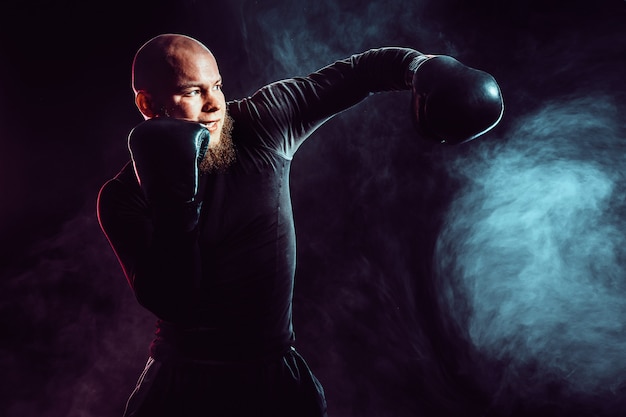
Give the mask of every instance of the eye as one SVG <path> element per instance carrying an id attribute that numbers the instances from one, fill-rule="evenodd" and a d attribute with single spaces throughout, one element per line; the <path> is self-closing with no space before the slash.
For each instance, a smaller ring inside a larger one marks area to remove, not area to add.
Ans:
<path id="1" fill-rule="evenodd" d="M 184 96 L 193 97 L 191 96 L 196 96 L 200 94 L 202 94 L 201 93 L 200 89 L 192 89 L 194 90 L 190 90 L 183 93 Z"/>
<path id="2" fill-rule="evenodd" d="M 223 84 L 215 84 L 212 88 L 213 91 L 221 91 L 223 86 L 221 85 Z"/>

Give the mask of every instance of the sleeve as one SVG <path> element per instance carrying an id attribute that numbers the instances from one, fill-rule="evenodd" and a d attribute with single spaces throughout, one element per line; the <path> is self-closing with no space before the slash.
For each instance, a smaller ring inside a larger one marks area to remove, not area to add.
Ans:
<path id="1" fill-rule="evenodd" d="M 297 149 L 308 136 L 323 123 L 335 115 L 355 105 L 372 93 L 407 90 L 411 88 L 412 75 L 420 61 L 427 57 L 414 49 L 395 47 L 386 47 L 367 51 L 336 62 L 306 76 L 277 81 L 262 88 L 249 98 L 234 103 L 231 109 L 239 117 L 249 117 L 248 123 L 255 127 L 254 136 L 260 138 L 269 147 L 280 153 L 287 158 L 291 158 Z"/>
<path id="2" fill-rule="evenodd" d="M 197 281 L 200 273 L 199 265 L 200 259 L 197 238 L 197 230 L 189 232 L 177 232 L 170 229 L 154 228 L 151 210 L 140 192 L 132 173 L 132 168 L 130 163 L 118 176 L 104 184 L 99 191 L 97 202 L 97 214 L 100 227 L 110 244 L 139 303 L 160 318 L 170 320 L 185 314 L 185 310 L 194 292 L 194 285 Z"/>

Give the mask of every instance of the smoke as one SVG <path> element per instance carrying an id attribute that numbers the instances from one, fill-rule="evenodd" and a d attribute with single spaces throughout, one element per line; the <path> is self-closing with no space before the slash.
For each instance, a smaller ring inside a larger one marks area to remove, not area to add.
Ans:
<path id="1" fill-rule="evenodd" d="M 78 212 L 52 235 L 29 248 L 28 254 L 15 262 L 15 266 L 2 274 L 3 299 L 0 303 L 0 313 L 4 337 L 0 347 L 0 363 L 4 376 L 0 414 L 6 416 L 85 417 L 99 415 L 121 415 L 123 401 L 107 401 L 107 397 L 123 398 L 131 392 L 133 380 L 140 372 L 150 338 L 152 318 L 136 306 L 131 294 L 118 270 L 117 261 L 100 231 L 95 216 L 95 202 L 91 201 L 88 207 Z M 137 332 L 141 325 L 145 333 Z"/>
<path id="2" fill-rule="evenodd" d="M 417 263 L 428 262 L 428 241 L 436 225 L 438 199 L 446 192 L 432 165 L 442 161 L 436 152 L 416 157 L 425 147 L 411 146 L 404 96 L 390 98 L 372 97 L 325 125 L 298 152 L 291 172 L 299 251 L 295 307 L 296 332 L 307 356 L 328 390 L 331 410 L 338 415 L 424 415 L 429 396 L 436 416 L 445 408 L 463 410 L 462 389 L 472 396 L 469 386 L 452 385 L 441 357 L 458 355 L 461 368 L 493 398 L 492 403 L 505 408 L 520 398 L 532 405 L 534 396 L 555 380 L 569 392 L 593 391 L 606 386 L 617 392 L 625 367 L 611 363 L 623 349 L 624 331 L 616 318 L 622 312 L 620 259 L 621 161 L 618 107 L 606 97 L 559 99 L 526 117 L 507 136 L 506 147 L 488 149 L 492 141 L 468 143 L 469 155 L 460 155 L 448 173 L 461 184 L 460 193 L 450 207 L 435 254 L 438 281 L 433 292 L 454 330 L 476 350 L 476 363 L 466 363 L 455 333 L 439 339 L 439 353 L 433 351 L 438 319 L 429 308 L 427 274 Z M 243 2 L 240 13 L 251 90 L 265 83 L 288 76 L 301 75 L 356 52 L 385 45 L 410 46 L 428 53 L 449 53 L 469 63 L 494 59 L 490 68 L 509 73 L 497 76 L 513 109 L 534 94 L 520 85 L 520 78 L 549 94 L 598 82 L 592 75 L 599 59 L 593 51 L 608 49 L 613 35 L 599 35 L 598 42 L 586 38 L 566 9 L 548 16 L 567 28 L 558 42 L 550 30 L 518 37 L 500 22 L 484 2 L 481 10 L 452 1 L 436 7 L 432 2 L 320 2 L 301 3 Z M 515 23 L 527 31 L 535 14 L 529 5 Z M 453 5 L 463 9 L 452 18 Z M 591 364 L 588 356 L 601 347 Z"/>
<path id="3" fill-rule="evenodd" d="M 393 1 L 389 2 L 248 0 L 211 2 L 189 1 L 106 4 L 96 10 L 69 4 L 20 5 L 17 16 L 5 12 L 8 46 L 7 62 L 16 64 L 4 71 L 2 137 L 1 217 L 5 256 L 0 262 L 0 320 L 1 416 L 77 417 L 118 415 L 143 367 L 154 320 L 136 303 L 96 222 L 94 193 L 104 177 L 114 174 L 128 156 L 122 139 L 139 115 L 128 97 L 128 74 L 134 48 L 159 32 L 181 32 L 200 38 L 217 54 L 229 99 L 241 98 L 270 81 L 311 72 L 333 61 L 376 46 L 409 46 L 427 53 L 445 53 L 494 74 L 503 88 L 508 110 L 496 133 L 503 136 L 500 146 L 494 135 L 455 149 L 432 148 L 416 141 L 407 118 L 407 94 L 376 95 L 322 126 L 297 154 L 291 174 L 299 250 L 294 316 L 299 347 L 326 388 L 332 416 L 382 416 L 465 415 L 489 402 L 506 416 L 517 405 L 554 403 L 582 415 L 599 415 L 574 406 L 606 401 L 606 408 L 623 409 L 626 331 L 622 326 L 624 309 L 624 126 L 618 110 L 623 103 L 623 14 L 603 12 L 611 0 L 595 2 Z M 580 88 L 605 92 L 580 98 L 559 95 Z M 94 106 L 85 106 L 85 85 L 101 106 L 94 120 Z M 533 112 L 518 118 L 519 110 L 553 99 Z M 91 41 L 87 49 L 71 48 L 78 36 Z M 36 124 L 27 111 L 35 102 L 40 107 Z M 435 243 L 435 282 L 431 282 L 431 254 Z M 447 206 L 443 227 L 439 231 L 440 206 Z M 48 77 L 41 78 L 38 70 L 47 61 Z"/>
<path id="4" fill-rule="evenodd" d="M 503 143 L 496 147 L 478 146 L 471 155 L 458 158 L 451 171 L 464 185 L 447 212 L 445 225 L 438 239 L 436 253 L 440 302 L 448 312 L 452 327 L 462 332 L 484 359 L 483 373 L 496 362 L 507 366 L 496 384 L 516 392 L 512 397 L 523 397 L 544 392 L 547 386 L 556 382 L 562 391 L 570 393 L 619 392 L 626 378 L 626 327 L 621 319 L 626 311 L 626 302 L 624 174 L 626 159 L 623 124 L 616 105 L 606 96 L 589 96 L 584 98 L 565 98 L 552 101 L 533 113 L 519 119 Z"/>
<path id="5" fill-rule="evenodd" d="M 434 45 L 453 53 L 452 46 L 437 32 L 433 32 L 431 23 L 426 22 L 422 15 L 427 2 L 413 2 L 409 5 L 403 2 L 371 2 L 364 4 L 356 0 L 338 2 L 330 1 L 306 2 L 241 2 L 239 12 L 245 52 L 248 58 L 248 69 L 253 77 L 248 83 L 251 89 L 281 78 L 307 74 L 334 61 L 368 49 L 384 46 L 397 46 Z"/>

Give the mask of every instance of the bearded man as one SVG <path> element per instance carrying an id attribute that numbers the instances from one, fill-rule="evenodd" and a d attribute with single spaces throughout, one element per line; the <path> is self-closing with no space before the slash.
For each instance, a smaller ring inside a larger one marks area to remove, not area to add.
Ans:
<path id="1" fill-rule="evenodd" d="M 294 347 L 292 312 L 296 251 L 296 241 L 289 186 L 290 165 L 297 149 L 322 123 L 366 98 L 372 92 L 412 90 L 412 112 L 420 137 L 454 145 L 476 138 L 498 124 L 504 108 L 498 85 L 490 74 L 467 67 L 448 55 L 425 55 L 411 48 L 376 48 L 338 61 L 304 77 L 287 79 L 267 85 L 248 98 L 226 102 L 217 62 L 209 49 L 196 39 L 180 34 L 162 34 L 151 39 L 138 49 L 131 69 L 136 106 L 145 119 L 128 136 L 130 160 L 115 177 L 104 184 L 98 196 L 98 220 L 139 303 L 156 316 L 156 331 L 146 367 L 127 403 L 124 417 L 246 416 L 319 417 L 328 414 L 323 387 Z"/>

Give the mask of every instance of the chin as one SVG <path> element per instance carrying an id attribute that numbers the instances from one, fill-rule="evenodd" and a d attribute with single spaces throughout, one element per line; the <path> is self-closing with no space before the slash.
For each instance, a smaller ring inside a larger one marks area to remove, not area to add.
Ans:
<path id="1" fill-rule="evenodd" d="M 209 143 L 209 148 L 214 148 L 220 144 L 221 140 L 221 130 L 217 130 L 214 132 L 210 132 Z"/>

